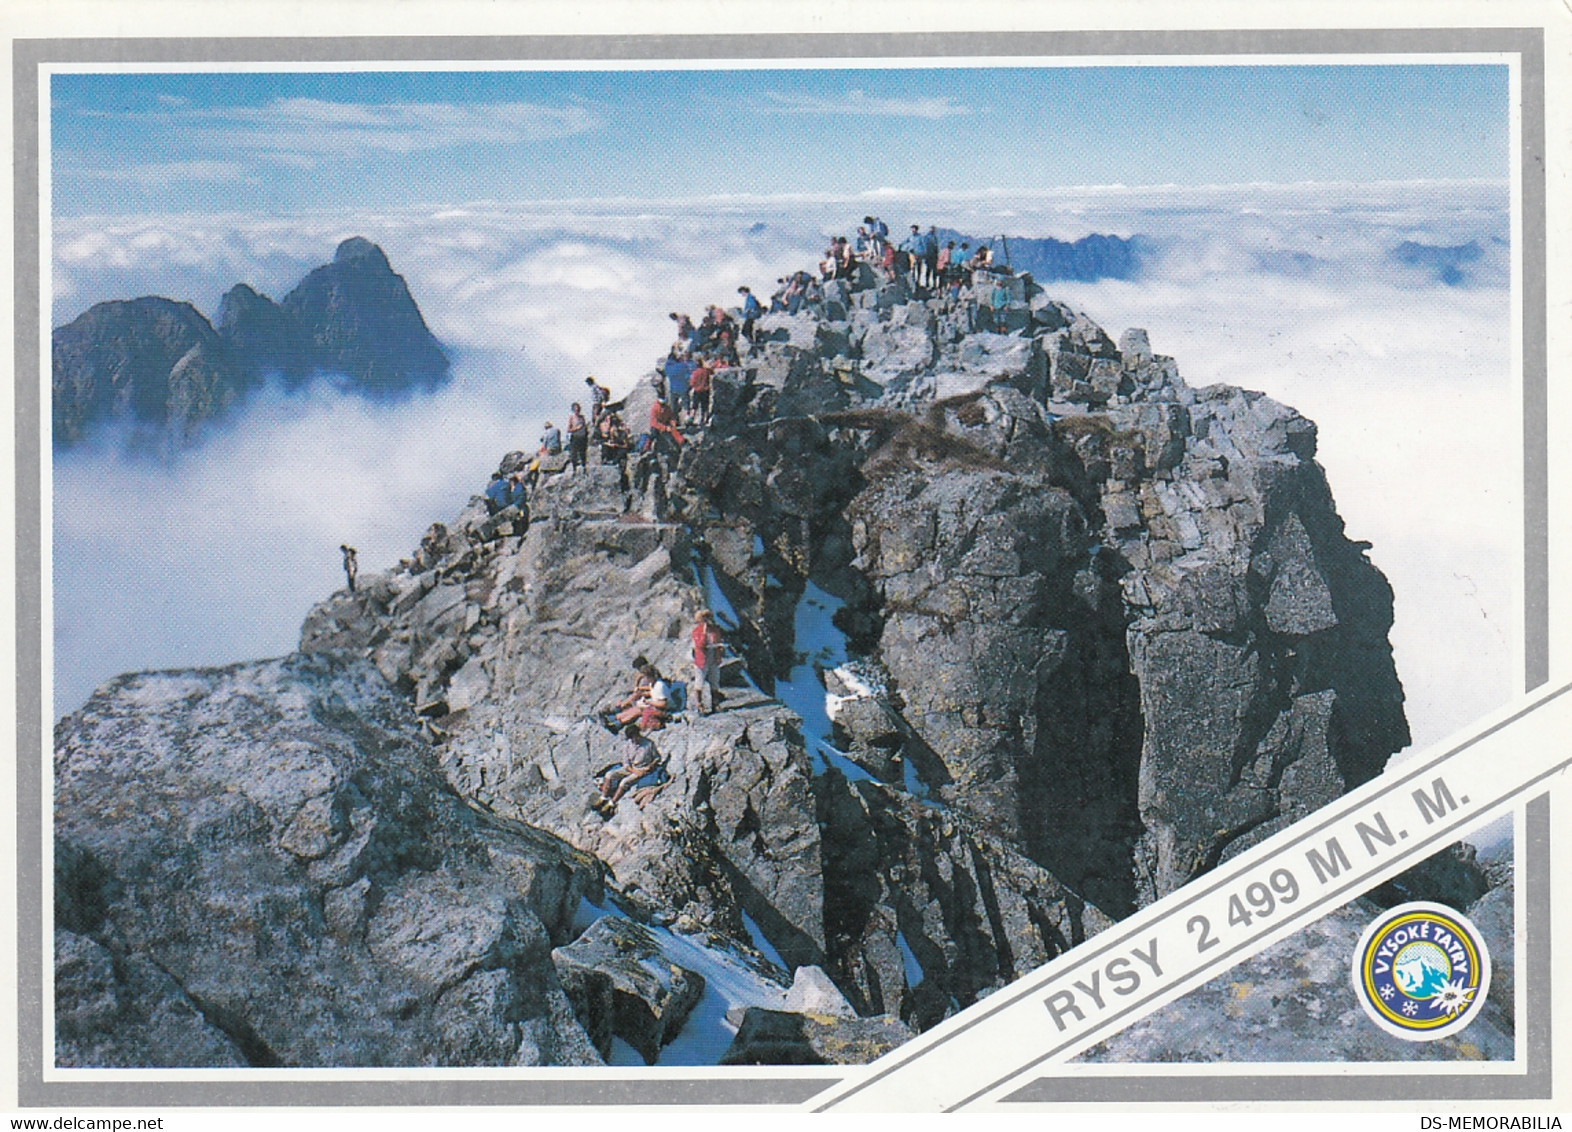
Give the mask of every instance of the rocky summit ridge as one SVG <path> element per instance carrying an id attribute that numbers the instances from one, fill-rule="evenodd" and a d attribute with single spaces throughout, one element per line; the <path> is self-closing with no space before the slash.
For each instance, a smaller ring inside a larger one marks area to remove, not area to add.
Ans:
<path id="1" fill-rule="evenodd" d="M 62 1056 L 80 1063 L 594 1063 L 625 1048 L 662 1063 L 675 1050 L 714 1062 L 864 1060 L 957 1011 L 1374 775 L 1409 739 L 1390 648 L 1392 590 L 1338 518 L 1308 419 L 1260 394 L 1228 386 L 1190 387 L 1138 329 L 1112 337 L 1020 274 L 933 298 L 863 269 L 796 313 L 763 315 L 742 365 L 714 372 L 713 419 L 632 491 L 610 465 L 543 477 L 524 516 L 474 500 L 451 522 L 434 524 L 411 557 L 314 607 L 293 657 L 217 671 L 120 677 L 56 729 L 57 893 L 65 894 Z M 609 820 L 586 807 L 596 773 L 618 760 L 616 741 L 594 715 L 626 691 L 635 654 L 686 678 L 694 611 L 715 609 L 731 649 L 720 712 L 680 714 L 653 736 L 671 781 L 642 805 L 625 798 Z M 641 380 L 623 410 L 639 428 L 657 394 Z M 102 1018 L 135 1018 L 112 1040 Z M 332 1036 L 312 1023 L 330 1001 Z M 703 1024 L 720 1038 L 699 1052 Z"/>
<path id="2" fill-rule="evenodd" d="M 394 273 L 382 248 L 360 236 L 341 241 L 331 262 L 313 269 L 279 304 L 242 282 L 225 293 L 212 323 L 190 304 L 156 296 L 101 302 L 52 333 L 52 427 L 54 443 L 63 448 L 82 443 L 93 429 L 108 422 L 127 426 L 163 443 L 189 443 L 205 423 L 222 417 L 273 375 L 291 388 L 316 375 L 331 375 L 353 390 L 379 399 L 434 387 L 446 379 L 449 361 L 425 322 L 402 277 Z"/>

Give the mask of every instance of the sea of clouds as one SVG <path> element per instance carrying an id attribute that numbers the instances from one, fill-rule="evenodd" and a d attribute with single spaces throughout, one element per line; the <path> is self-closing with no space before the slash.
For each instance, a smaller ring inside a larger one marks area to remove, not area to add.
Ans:
<path id="1" fill-rule="evenodd" d="M 647 372 L 673 336 L 666 312 L 734 302 L 739 283 L 767 293 L 778 275 L 813 263 L 829 234 L 853 232 L 864 212 L 968 232 L 1076 239 L 1092 233 L 1149 236 L 1159 250 L 1141 278 L 1049 285 L 1112 332 L 1143 325 L 1193 386 L 1221 381 L 1262 390 L 1318 422 L 1321 458 L 1351 538 L 1366 540 L 1397 595 L 1393 640 L 1417 747 L 1440 738 L 1505 700 L 1519 687 L 1522 480 L 1519 405 L 1511 364 L 1507 190 L 1495 184 L 1062 189 L 1037 193 L 918 194 L 891 189 L 848 199 L 800 197 L 493 203 L 360 215 L 85 218 L 54 222 L 51 311 L 58 326 L 100 300 L 160 293 L 213 313 L 224 290 L 241 280 L 278 299 L 343 238 L 361 234 L 382 245 L 455 362 L 453 382 L 437 394 L 376 405 L 320 384 L 296 395 L 268 389 L 243 415 L 172 461 L 126 456 L 110 443 L 55 456 L 53 484 L 54 703 L 58 714 L 76 709 L 102 680 L 126 670 L 225 663 L 288 652 L 308 606 L 342 584 L 337 545 L 356 544 L 365 571 L 385 568 L 410 552 L 429 523 L 453 517 L 506 451 L 532 446 L 546 418 L 558 423 L 593 373 L 619 393 Z M 1398 252 L 1404 244 L 1466 250 L 1435 255 Z"/>

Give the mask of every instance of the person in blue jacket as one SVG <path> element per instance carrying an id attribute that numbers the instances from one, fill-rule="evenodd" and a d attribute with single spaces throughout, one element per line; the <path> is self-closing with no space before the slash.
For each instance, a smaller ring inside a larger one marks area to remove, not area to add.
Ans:
<path id="1" fill-rule="evenodd" d="M 896 266 L 910 274 L 914 282 L 918 281 L 923 255 L 923 242 L 919 226 L 913 224 L 910 233 L 898 246 L 898 251 L 905 253 L 905 262 Z"/>
<path id="2" fill-rule="evenodd" d="M 755 320 L 763 313 L 762 305 L 747 286 L 740 286 L 737 292 L 743 296 L 742 314 L 743 321 L 740 333 L 752 344 Z"/>

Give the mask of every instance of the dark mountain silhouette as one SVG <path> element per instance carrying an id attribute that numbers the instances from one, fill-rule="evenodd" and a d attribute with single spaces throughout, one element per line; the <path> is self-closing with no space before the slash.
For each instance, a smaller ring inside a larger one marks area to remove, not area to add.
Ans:
<path id="1" fill-rule="evenodd" d="M 1062 281 L 1093 282 L 1105 278 L 1132 280 L 1140 277 L 1159 250 L 1154 240 L 1138 234 L 1127 238 L 1094 233 L 1075 241 L 1007 236 L 979 237 L 948 229 L 937 229 L 941 245 L 950 240 L 969 243 L 973 249 L 985 244 L 991 247 L 998 262 L 1009 264 L 1016 273 L 1027 272 L 1040 281 Z"/>
<path id="2" fill-rule="evenodd" d="M 1483 258 L 1484 250 L 1476 240 L 1460 245 L 1429 245 L 1413 241 L 1404 241 L 1389 253 L 1391 259 L 1400 264 L 1427 269 L 1433 272 L 1435 280 L 1449 287 L 1461 286 L 1468 281 L 1469 273 L 1463 269 Z"/>
<path id="3" fill-rule="evenodd" d="M 319 368 L 346 375 L 357 387 L 372 395 L 395 395 L 412 388 L 430 389 L 447 374 L 448 360 L 431 335 L 402 277 L 394 273 L 383 251 L 370 241 L 357 237 L 341 242 L 331 263 L 313 270 L 282 302 L 282 311 L 304 336 L 307 354 Z"/>
<path id="4" fill-rule="evenodd" d="M 394 272 L 381 248 L 357 236 L 340 243 L 332 262 L 314 270 L 279 303 L 242 282 L 223 296 L 214 326 L 191 304 L 154 296 L 100 303 L 52 334 L 53 435 L 57 446 L 80 444 L 96 425 L 114 421 L 177 443 L 192 440 L 203 423 L 221 416 L 272 373 L 294 388 L 316 374 L 338 376 L 349 390 L 380 399 L 433 389 L 446 379 L 450 363 L 425 322 L 403 278 Z"/>

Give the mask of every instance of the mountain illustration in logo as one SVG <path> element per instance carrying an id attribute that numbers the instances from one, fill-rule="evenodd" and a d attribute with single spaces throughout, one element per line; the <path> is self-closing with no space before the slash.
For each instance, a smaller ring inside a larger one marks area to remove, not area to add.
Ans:
<path id="1" fill-rule="evenodd" d="M 1393 964 L 1394 980 L 1406 996 L 1415 999 L 1430 999 L 1447 985 L 1451 976 L 1451 963 L 1442 949 L 1434 943 L 1420 941 L 1408 945 L 1398 952 Z"/>

